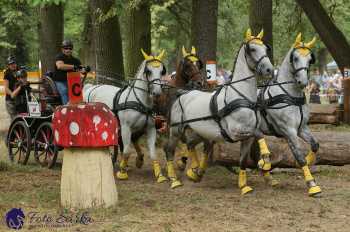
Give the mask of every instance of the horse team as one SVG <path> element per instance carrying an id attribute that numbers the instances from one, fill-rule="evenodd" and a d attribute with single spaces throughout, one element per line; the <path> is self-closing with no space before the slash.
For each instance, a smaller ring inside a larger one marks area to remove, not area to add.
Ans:
<path id="1" fill-rule="evenodd" d="M 127 167 L 132 143 L 137 153 L 136 166 L 140 168 L 143 164 L 143 154 L 138 144 L 139 137 L 146 132 L 148 151 L 152 161 L 155 178 L 158 183 L 170 180 L 171 188 L 179 187 L 183 183 L 177 177 L 174 165 L 175 150 L 180 141 L 185 143 L 187 148 L 187 156 L 190 161 L 189 167 L 186 173 L 188 178 L 196 182 L 201 180 L 207 167 L 208 151 L 213 142 L 241 142 L 240 151 L 240 167 L 238 183 L 242 195 L 249 193 L 254 189 L 247 183 L 246 163 L 252 147 L 257 144 L 260 151 L 260 158 L 258 165 L 266 179 L 272 186 L 279 183 L 271 175 L 270 152 L 263 135 L 272 135 L 282 137 L 286 139 L 298 164 L 302 168 L 310 196 L 318 196 L 322 193 L 308 167 L 315 161 L 315 154 L 320 146 L 310 131 L 307 125 L 309 117 L 308 107 L 305 102 L 304 89 L 308 83 L 310 65 L 314 63 L 315 58 L 311 50 L 315 43 L 315 38 L 309 42 L 303 42 L 300 33 L 283 61 L 277 75 L 273 75 L 274 68 L 267 54 L 269 47 L 263 42 L 263 30 L 255 37 L 248 28 L 245 38 L 235 58 L 231 81 L 218 87 L 213 91 L 204 90 L 205 80 L 201 74 L 202 63 L 196 54 L 196 49 L 192 47 L 191 53 L 182 48 L 183 58 L 177 68 L 176 76 L 167 84 L 163 83 L 161 77 L 167 73 L 162 61 L 164 54 L 164 50 L 157 56 L 147 54 L 141 49 L 144 59 L 130 85 L 120 88 L 108 85 L 92 85 L 88 84 L 84 86 L 84 100 L 88 102 L 102 102 L 108 105 L 116 115 L 120 122 L 120 145 L 121 155 L 117 177 L 123 180 L 128 179 Z M 156 152 L 156 134 L 155 121 L 153 115 L 155 108 L 160 107 L 167 120 L 167 138 L 164 146 L 167 175 L 163 173 Z M 310 150 L 307 154 L 303 154 L 298 140 L 299 137 L 310 144 Z M 197 153 L 196 148 L 202 142 L 207 149 L 200 157 Z M 262 88 L 258 88 L 257 79 L 262 77 L 267 80 Z"/>

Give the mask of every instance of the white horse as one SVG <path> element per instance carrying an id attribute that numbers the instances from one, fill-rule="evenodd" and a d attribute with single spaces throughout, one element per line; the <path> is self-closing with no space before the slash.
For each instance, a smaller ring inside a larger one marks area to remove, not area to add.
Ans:
<path id="1" fill-rule="evenodd" d="M 162 173 L 161 168 L 156 153 L 155 143 L 156 141 L 156 130 L 153 115 L 153 97 L 158 96 L 162 93 L 161 82 L 161 76 L 166 74 L 165 67 L 161 60 L 164 54 L 163 50 L 159 56 L 149 56 L 142 50 L 145 59 L 139 67 L 135 78 L 130 85 L 125 88 L 121 89 L 117 87 L 109 85 L 97 85 L 93 86 L 89 85 L 84 86 L 83 94 L 85 102 L 102 102 L 109 106 L 117 115 L 120 122 L 121 135 L 120 146 L 122 153 L 120 164 L 120 171 L 117 172 L 117 178 L 123 180 L 128 179 L 127 168 L 129 154 L 131 153 L 131 143 L 133 143 L 137 153 L 141 152 L 136 140 L 146 131 L 147 137 L 147 143 L 150 157 L 153 162 L 154 175 L 159 183 L 168 180 Z M 137 166 L 142 167 L 143 155 L 138 155 L 137 158 L 141 158 L 142 160 L 137 160 Z"/>
<path id="2" fill-rule="evenodd" d="M 312 134 L 307 124 L 309 119 L 309 110 L 305 100 L 304 89 L 307 85 L 309 80 L 309 71 L 310 65 L 314 63 L 315 59 L 311 49 L 316 41 L 315 37 L 312 41 L 305 43 L 301 42 L 301 33 L 299 33 L 292 47 L 288 52 L 282 63 L 275 80 L 270 81 L 270 86 L 262 90 L 261 95 L 266 105 L 266 109 L 262 110 L 263 119 L 260 127 L 264 134 L 284 137 L 287 141 L 292 152 L 298 164 L 303 170 L 306 182 L 309 188 L 309 195 L 314 196 L 321 193 L 321 189 L 316 183 L 308 168 L 315 160 L 315 154 L 319 148 L 319 144 L 316 139 Z M 306 156 L 302 152 L 298 137 L 302 138 L 306 142 L 311 145 L 311 149 Z M 269 175 L 269 173 L 264 174 Z"/>
<path id="3" fill-rule="evenodd" d="M 171 127 L 169 133 L 168 140 L 164 148 L 167 160 L 168 176 L 172 182 L 170 187 L 174 188 L 183 185 L 177 178 L 173 166 L 174 149 L 181 138 L 184 138 L 190 151 L 191 163 L 191 167 L 186 174 L 192 179 L 197 179 L 200 174 L 200 170 L 205 168 L 207 156 L 199 164 L 195 150 L 195 146 L 203 140 L 212 141 L 225 141 L 234 142 L 241 141 L 241 155 L 239 181 L 239 186 L 243 195 L 253 190 L 247 185 L 246 172 L 246 162 L 251 144 L 255 139 L 248 139 L 258 137 L 261 150 L 262 158 L 259 162 L 264 170 L 269 170 L 271 166 L 269 162 L 269 151 L 259 129 L 260 116 L 258 113 L 256 105 L 257 99 L 257 85 L 255 75 L 268 76 L 273 71 L 273 67 L 267 55 L 267 48 L 262 41 L 263 31 L 260 32 L 258 36 L 252 36 L 249 28 L 246 34 L 246 41 L 240 48 L 235 64 L 232 82 L 222 87 L 213 93 L 194 90 L 180 96 L 174 103 L 171 108 L 170 123 Z"/>

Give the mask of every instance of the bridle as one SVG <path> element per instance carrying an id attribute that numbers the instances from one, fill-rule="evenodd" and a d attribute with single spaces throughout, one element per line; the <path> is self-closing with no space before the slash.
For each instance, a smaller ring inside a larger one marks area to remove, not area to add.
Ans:
<path id="1" fill-rule="evenodd" d="M 308 75 L 309 75 L 310 67 L 310 65 L 315 63 L 315 57 L 313 53 L 310 48 L 303 46 L 299 46 L 294 48 L 293 49 L 290 54 L 290 63 L 293 70 L 292 69 L 292 74 L 294 78 L 297 74 L 299 72 L 303 70 L 306 70 Z M 296 69 L 295 67 L 294 60 L 294 52 L 298 50 L 299 49 L 305 49 L 309 50 L 309 51 L 311 55 L 311 59 L 308 66 L 304 66 Z"/>
<path id="2" fill-rule="evenodd" d="M 194 86 L 193 82 L 197 80 L 194 80 L 194 78 L 198 75 L 202 76 L 200 71 L 203 67 L 202 61 L 196 56 L 192 54 L 190 54 L 184 57 L 184 61 L 182 61 L 182 71 L 180 75 L 182 76 L 184 80 Z M 199 64 L 198 71 L 190 73 L 186 72 L 185 69 L 185 62 L 189 62 L 193 64 L 193 65 L 197 67 L 197 65 L 194 65 L 192 61 L 188 58 L 190 57 L 196 57 L 194 58 L 198 59 Z M 201 77 L 200 79 L 202 81 L 203 81 Z"/>
<path id="3" fill-rule="evenodd" d="M 261 39 L 257 38 L 253 38 L 244 43 L 245 49 L 245 58 L 248 66 L 251 71 L 260 75 L 262 74 L 262 71 L 260 69 L 260 64 L 264 58 L 268 58 L 268 57 L 267 53 L 259 58 L 260 59 L 255 60 L 251 54 L 251 49 L 249 43 L 253 40 L 259 40 L 263 43 L 262 44 L 266 46 L 269 51 L 270 47 L 264 43 Z M 255 64 L 255 66 L 253 67 L 250 66 L 247 57 L 248 54 L 250 58 Z"/>

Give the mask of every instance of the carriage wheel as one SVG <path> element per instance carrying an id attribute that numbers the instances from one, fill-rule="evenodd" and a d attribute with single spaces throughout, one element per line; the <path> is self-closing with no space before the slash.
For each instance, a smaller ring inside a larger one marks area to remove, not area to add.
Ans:
<path id="1" fill-rule="evenodd" d="M 53 138 L 54 140 L 52 127 L 50 122 L 43 122 L 39 127 L 36 132 L 34 140 L 34 156 L 36 161 L 42 166 L 47 166 L 48 168 L 52 168 L 55 164 L 57 157 L 58 153 L 58 149 L 57 148 L 53 143 Z"/>
<path id="2" fill-rule="evenodd" d="M 29 158 L 31 149 L 31 136 L 29 128 L 27 126 L 24 121 L 18 121 L 14 123 L 14 124 L 11 128 L 8 137 L 7 145 L 9 158 L 12 162 L 16 159 L 18 164 L 19 163 L 25 165 L 27 162 Z"/>

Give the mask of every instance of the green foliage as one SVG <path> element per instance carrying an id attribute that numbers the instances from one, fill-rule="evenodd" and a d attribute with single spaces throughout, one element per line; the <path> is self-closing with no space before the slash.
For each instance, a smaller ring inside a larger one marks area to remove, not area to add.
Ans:
<path id="1" fill-rule="evenodd" d="M 30 4 L 30 5 L 35 7 L 38 6 L 48 4 L 54 4 L 59 5 L 60 3 L 64 3 L 67 1 L 65 0 L 27 0 L 28 4 Z M 70 1 L 68 2 L 72 2 L 74 1 Z M 24 0 L 21 1 L 24 2 Z"/>

